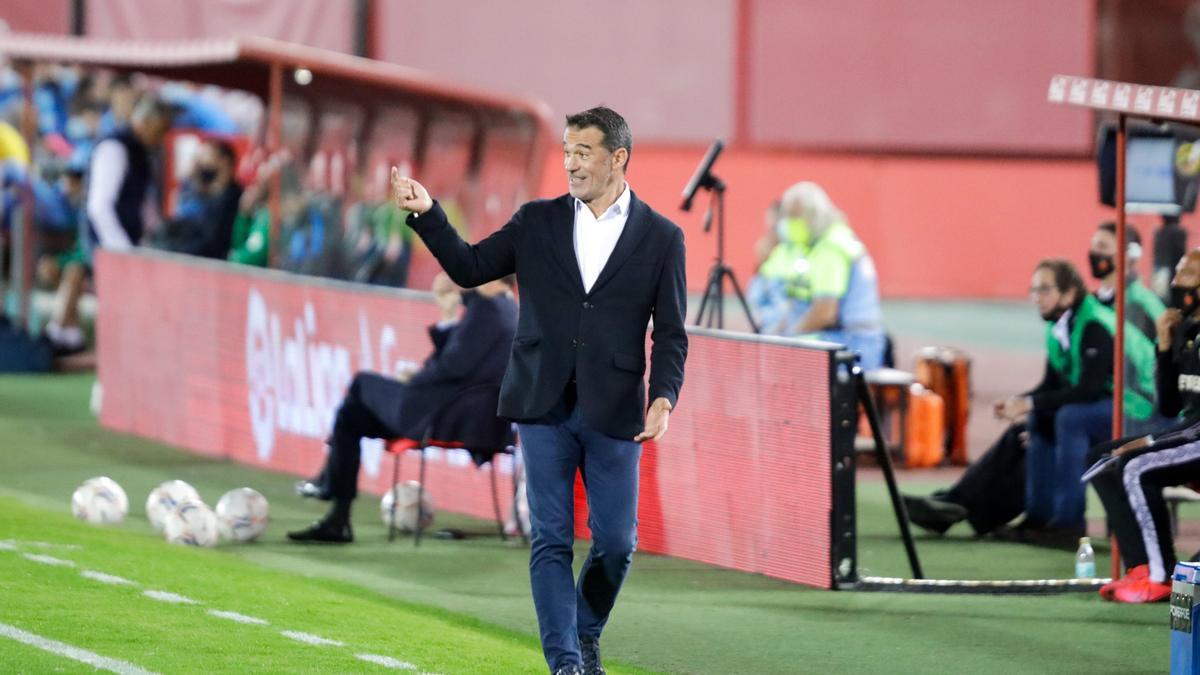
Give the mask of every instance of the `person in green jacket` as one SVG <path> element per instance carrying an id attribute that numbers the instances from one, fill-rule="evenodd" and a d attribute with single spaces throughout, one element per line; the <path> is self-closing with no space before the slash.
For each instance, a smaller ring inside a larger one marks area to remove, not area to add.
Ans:
<path id="1" fill-rule="evenodd" d="M 1128 225 L 1126 231 L 1127 254 L 1126 321 L 1153 343 L 1157 338 L 1155 323 L 1165 310 L 1164 304 L 1155 293 L 1141 283 L 1136 268 L 1142 254 L 1141 239 L 1139 233 L 1132 225 Z M 1092 276 L 1101 283 L 1094 294 L 1100 302 L 1111 309 L 1115 304 L 1117 276 L 1115 256 L 1117 252 L 1116 224 L 1110 222 L 1100 223 L 1091 240 L 1088 256 Z"/>
<path id="2" fill-rule="evenodd" d="M 1047 358 L 1042 383 L 1026 394 L 1002 400 L 994 406 L 997 416 L 1014 422 L 1027 416 L 1029 432 L 1026 461 L 1025 518 L 1015 529 L 1016 537 L 1040 543 L 1068 543 L 1085 532 L 1085 485 L 1080 483 L 1090 446 L 1111 439 L 1113 407 L 1112 367 L 1114 355 L 1115 314 L 1087 292 L 1080 275 L 1071 263 L 1060 258 L 1040 261 L 1033 276 L 1031 296 L 1046 324 Z M 1126 333 L 1124 408 L 1132 425 L 1154 423 L 1154 344 L 1137 331 Z"/>

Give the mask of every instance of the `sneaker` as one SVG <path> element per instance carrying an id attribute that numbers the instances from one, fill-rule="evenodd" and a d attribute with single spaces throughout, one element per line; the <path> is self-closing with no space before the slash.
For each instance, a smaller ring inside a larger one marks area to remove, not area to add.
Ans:
<path id="1" fill-rule="evenodd" d="M 1122 585 L 1115 589 L 1113 599 L 1118 602 L 1133 604 L 1137 604 L 1161 602 L 1168 600 L 1171 594 L 1171 584 L 1152 580 L 1148 577 Z"/>
<path id="2" fill-rule="evenodd" d="M 968 510 L 961 505 L 928 497 L 919 497 L 904 495 L 902 497 L 910 522 L 926 530 L 940 535 L 945 533 L 950 527 L 968 517 Z"/>
<path id="3" fill-rule="evenodd" d="M 579 664 L 569 664 L 559 668 L 554 671 L 554 675 L 583 675 L 584 671 Z"/>
<path id="4" fill-rule="evenodd" d="M 581 654 L 583 662 L 583 675 L 606 675 L 606 670 L 602 667 L 599 644 L 599 639 L 595 637 L 588 637 L 580 636 L 580 642 Z"/>
<path id="5" fill-rule="evenodd" d="M 1099 589 L 1099 593 L 1102 598 L 1109 601 L 1113 601 L 1115 591 L 1120 587 L 1132 583 L 1137 582 L 1148 577 L 1148 565 L 1144 564 L 1130 568 L 1122 578 L 1110 582 L 1104 585 Z"/>

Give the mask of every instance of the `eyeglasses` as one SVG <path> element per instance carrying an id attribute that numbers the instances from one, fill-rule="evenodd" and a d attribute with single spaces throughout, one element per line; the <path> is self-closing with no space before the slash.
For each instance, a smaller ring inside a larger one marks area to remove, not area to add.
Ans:
<path id="1" fill-rule="evenodd" d="M 1058 290 L 1054 285 L 1038 285 L 1036 286 L 1031 286 L 1029 290 L 1030 296 L 1034 298 L 1046 296 L 1053 292 Z"/>

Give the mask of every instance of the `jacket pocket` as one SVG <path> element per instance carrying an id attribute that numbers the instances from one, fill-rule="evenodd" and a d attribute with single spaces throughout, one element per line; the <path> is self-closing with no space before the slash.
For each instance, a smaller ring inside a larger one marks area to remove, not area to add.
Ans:
<path id="1" fill-rule="evenodd" d="M 540 342 L 541 338 L 536 336 L 519 336 L 514 338 L 513 343 L 515 346 L 522 347 L 531 347 L 536 345 Z"/>
<path id="2" fill-rule="evenodd" d="M 629 354 L 621 353 L 614 353 L 613 358 L 613 365 L 617 368 L 641 375 L 645 369 L 645 362 L 644 358 Z"/>

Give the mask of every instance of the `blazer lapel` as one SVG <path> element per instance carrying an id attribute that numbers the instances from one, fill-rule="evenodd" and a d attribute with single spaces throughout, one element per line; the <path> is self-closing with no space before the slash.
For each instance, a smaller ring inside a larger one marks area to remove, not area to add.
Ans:
<path id="1" fill-rule="evenodd" d="M 630 207 L 629 215 L 624 228 L 612 252 L 589 294 L 593 294 L 612 278 L 637 248 L 648 229 L 648 207 L 631 192 Z"/>
<path id="2" fill-rule="evenodd" d="M 560 198 L 556 207 L 556 212 L 551 224 L 553 252 L 570 282 L 580 295 L 584 294 L 581 273 L 574 248 L 574 199 L 568 194 Z"/>

